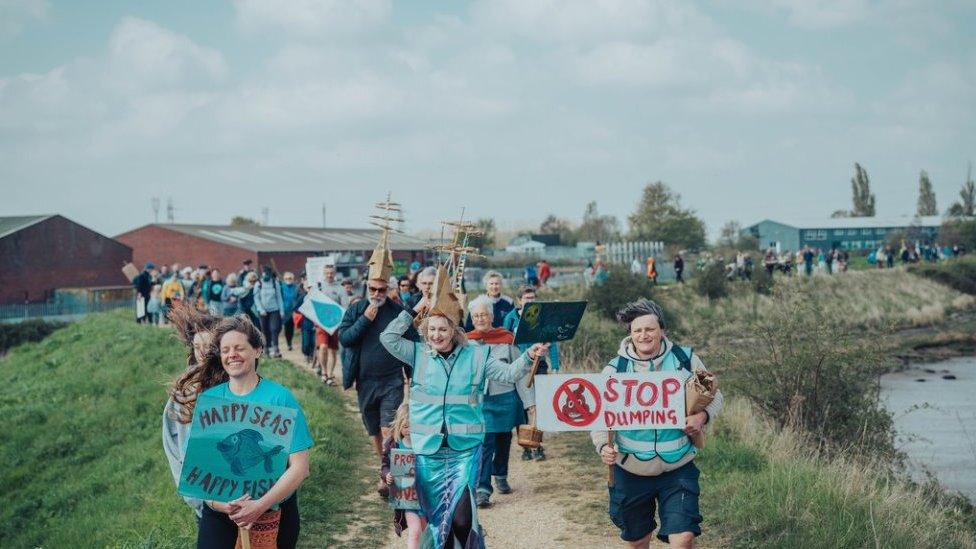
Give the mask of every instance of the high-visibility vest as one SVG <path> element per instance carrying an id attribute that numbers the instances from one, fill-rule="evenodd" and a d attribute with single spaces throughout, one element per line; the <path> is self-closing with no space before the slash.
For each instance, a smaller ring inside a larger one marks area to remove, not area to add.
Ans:
<path id="1" fill-rule="evenodd" d="M 483 414 L 483 392 L 482 388 L 489 347 L 469 344 L 458 348 L 446 359 L 426 345 L 416 345 L 413 376 L 409 398 L 411 443 L 416 454 L 430 455 L 437 452 L 442 445 L 446 433 L 448 445 L 455 450 L 467 450 L 483 443 L 485 424 Z"/>
<path id="2" fill-rule="evenodd" d="M 690 452 L 696 452 L 695 447 L 682 429 L 648 429 L 644 430 L 629 430 L 616 432 L 616 442 L 620 453 L 631 454 L 636 458 L 645 461 L 658 457 L 668 463 L 674 463 L 682 459 Z M 691 348 L 673 346 L 663 360 L 661 371 L 676 371 L 680 369 L 690 369 L 689 363 L 692 352 Z M 617 361 L 610 363 L 621 373 L 634 371 L 634 366 L 632 361 L 619 356 Z M 679 353 L 683 350 L 683 357 L 676 357 L 675 349 L 680 349 Z"/>

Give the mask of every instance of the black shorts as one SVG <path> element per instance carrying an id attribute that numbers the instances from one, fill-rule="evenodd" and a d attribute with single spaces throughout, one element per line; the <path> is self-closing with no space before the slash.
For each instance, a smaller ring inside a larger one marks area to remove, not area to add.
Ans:
<path id="1" fill-rule="evenodd" d="M 642 539 L 656 528 L 654 517 L 656 506 L 660 520 L 660 528 L 657 533 L 658 539 L 667 544 L 669 534 L 691 532 L 696 536 L 701 534 L 700 523 L 702 519 L 699 508 L 699 471 L 693 461 L 676 469 L 657 476 L 646 477 L 629 473 L 614 465 L 614 486 L 609 489 L 609 510 L 612 521 L 621 531 L 621 538 L 626 541 L 636 541 Z"/>
<path id="2" fill-rule="evenodd" d="M 389 427 L 392 423 L 397 409 L 403 401 L 404 393 L 404 381 L 399 373 L 385 378 L 359 378 L 357 385 L 357 399 L 363 422 L 368 434 L 372 436 L 380 435 L 380 427 Z"/>

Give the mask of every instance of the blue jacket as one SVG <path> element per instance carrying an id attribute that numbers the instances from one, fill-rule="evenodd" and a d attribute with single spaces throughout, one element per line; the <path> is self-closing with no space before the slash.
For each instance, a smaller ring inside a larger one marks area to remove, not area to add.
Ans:
<path id="1" fill-rule="evenodd" d="M 293 311 L 297 309 L 300 304 L 297 301 L 297 285 L 295 284 L 282 283 L 280 286 L 282 300 L 284 305 L 283 310 L 284 316 L 290 316 Z"/>
<path id="2" fill-rule="evenodd" d="M 512 309 L 504 318 L 502 327 L 514 334 L 520 321 L 520 316 L 519 309 Z M 550 371 L 554 372 L 558 372 L 560 368 L 560 362 L 557 344 L 555 342 L 550 345 L 548 360 Z M 525 352 L 532 344 L 520 344 L 518 346 L 520 351 Z"/>

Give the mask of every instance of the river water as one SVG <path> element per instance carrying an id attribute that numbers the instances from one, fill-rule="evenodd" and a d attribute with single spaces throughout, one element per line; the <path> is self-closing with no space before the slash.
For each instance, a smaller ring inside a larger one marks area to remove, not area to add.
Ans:
<path id="1" fill-rule="evenodd" d="M 909 456 L 914 478 L 924 479 L 923 470 L 929 470 L 945 486 L 966 496 L 972 501 L 976 501 L 976 357 L 962 357 L 936 363 L 912 365 L 908 370 L 884 375 L 881 380 L 882 398 L 893 415 L 899 435 L 899 448 Z M 942 376 L 956 376 L 951 381 Z"/>

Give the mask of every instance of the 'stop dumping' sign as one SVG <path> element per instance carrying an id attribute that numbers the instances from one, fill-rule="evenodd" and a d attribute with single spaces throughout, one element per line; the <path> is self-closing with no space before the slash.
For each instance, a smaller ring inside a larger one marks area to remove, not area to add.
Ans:
<path id="1" fill-rule="evenodd" d="M 548 343 L 568 340 L 573 338 L 582 318 L 587 302 L 533 302 L 525 304 L 522 309 L 515 336 L 515 344 Z"/>
<path id="2" fill-rule="evenodd" d="M 283 474 L 286 468 L 293 435 L 297 411 L 293 408 L 232 400 L 203 394 L 199 397 L 195 407 L 178 492 L 184 496 L 226 502 L 236 499 L 246 493 L 256 500 L 266 493 Z"/>
<path id="3" fill-rule="evenodd" d="M 543 431 L 588 431 L 662 429 L 683 429 L 685 425 L 685 371 L 664 371 L 663 372 L 595 374 L 553 374 L 536 377 L 537 425 Z"/>

